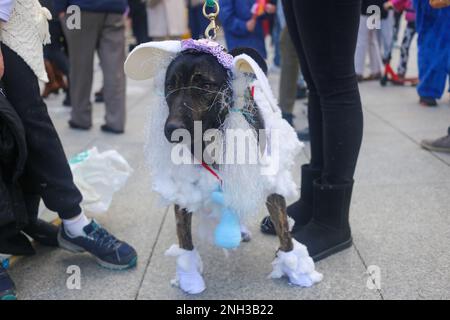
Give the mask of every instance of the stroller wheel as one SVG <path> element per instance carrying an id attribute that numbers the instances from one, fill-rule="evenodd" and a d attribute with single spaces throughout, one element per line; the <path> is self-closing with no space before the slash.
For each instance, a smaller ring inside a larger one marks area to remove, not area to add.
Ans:
<path id="1" fill-rule="evenodd" d="M 385 87 L 388 81 L 388 79 L 386 75 L 384 75 L 380 80 L 380 85 L 384 87 L 384 85 Z"/>

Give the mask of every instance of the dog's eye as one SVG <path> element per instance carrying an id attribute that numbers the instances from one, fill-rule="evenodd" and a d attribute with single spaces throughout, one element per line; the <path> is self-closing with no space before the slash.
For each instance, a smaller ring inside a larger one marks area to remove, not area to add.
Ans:
<path id="1" fill-rule="evenodd" d="M 166 86 L 166 90 L 169 91 L 169 92 L 174 90 L 175 89 L 174 85 L 170 84 L 167 84 Z"/>
<path id="2" fill-rule="evenodd" d="M 213 85 L 209 83 L 206 83 L 202 84 L 202 89 L 206 90 L 210 90 L 213 89 Z"/>

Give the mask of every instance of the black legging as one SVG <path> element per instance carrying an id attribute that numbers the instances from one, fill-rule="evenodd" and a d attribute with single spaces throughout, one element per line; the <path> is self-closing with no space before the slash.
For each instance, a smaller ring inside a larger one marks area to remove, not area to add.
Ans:
<path id="1" fill-rule="evenodd" d="M 289 31 L 298 54 L 303 74 L 308 85 L 309 93 L 308 116 L 311 141 L 311 161 L 310 166 L 322 170 L 322 182 L 333 184 L 347 183 L 352 181 L 362 140 L 363 118 L 359 91 L 354 66 L 354 58 L 361 8 L 361 0 L 283 0 L 284 10 Z"/>

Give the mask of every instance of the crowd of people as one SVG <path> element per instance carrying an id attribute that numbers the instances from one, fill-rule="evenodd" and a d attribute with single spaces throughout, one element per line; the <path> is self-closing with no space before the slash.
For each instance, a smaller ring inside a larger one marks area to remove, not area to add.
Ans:
<path id="1" fill-rule="evenodd" d="M 426 107 L 436 106 L 443 94 L 450 74 L 450 5 L 435 10 L 427 0 L 370 0 L 346 1 L 330 10 L 331 2 L 280 0 L 220 0 L 220 20 L 228 50 L 251 46 L 270 65 L 269 72 L 280 71 L 279 102 L 284 118 L 294 127 L 294 108 L 296 99 L 308 97 L 308 128 L 297 131 L 300 140 L 311 140 L 311 163 L 302 167 L 302 199 L 288 209 L 301 231 L 296 237 L 314 253 L 320 254 L 332 247 L 347 245 L 348 239 L 323 229 L 330 219 L 326 216 L 328 208 L 323 207 L 314 215 L 325 220 L 324 224 L 307 223 L 312 216 L 313 194 L 319 194 L 325 202 L 341 196 L 349 206 L 353 181 L 353 177 L 362 137 L 362 114 L 357 81 L 381 80 L 384 76 L 384 66 L 391 63 L 400 30 L 404 30 L 401 42 L 395 83 L 401 85 L 406 78 L 412 43 L 418 39 L 418 73 L 417 90 L 420 104 Z M 73 251 L 88 251 L 109 268 L 124 269 L 136 266 L 137 254 L 130 245 L 117 239 L 97 223 L 87 218 L 80 207 L 81 195 L 74 183 L 60 140 L 49 116 L 44 100 L 53 94 L 64 93 L 63 105 L 72 108 L 68 126 L 75 130 L 92 130 L 92 95 L 95 57 L 97 53 L 103 75 L 102 87 L 95 95 L 95 101 L 105 103 L 105 122 L 100 129 L 108 134 L 124 134 L 126 127 L 126 80 L 123 68 L 127 52 L 143 42 L 187 38 L 201 39 L 209 22 L 203 15 L 203 0 L 41 0 L 1 0 L 0 5 L 0 77 L 8 99 L 23 123 L 23 134 L 26 138 L 28 158 L 21 171 L 22 196 L 28 207 L 5 205 L 8 210 L 26 211 L 36 218 L 40 198 L 48 208 L 58 213 L 63 222 L 59 232 L 59 245 Z M 432 151 L 450 152 L 450 128 L 447 136 L 434 140 L 424 140 L 421 146 Z M 30 237 L 42 235 L 42 228 L 51 233 L 55 229 L 34 218 L 26 232 Z M 0 293 L 13 293 L 10 279 L 6 280 L 5 272 L 0 266 Z M 73 12 L 67 9 L 74 5 L 80 9 L 80 28 L 71 24 Z M 261 226 L 262 232 L 275 233 L 270 219 L 265 218 Z M 275 54 L 272 61 L 268 61 L 267 37 L 272 39 Z M 129 23 L 135 41 L 127 47 L 127 27 Z M 325 232 L 326 236 L 320 245 L 312 241 Z M 322 19 L 308 14 L 314 10 L 323 13 Z M 348 208 L 342 208 L 343 213 L 348 225 Z M 0 235 L 0 252 L 8 252 L 2 244 Z M 367 54 L 370 60 L 370 70 L 367 76 Z M 42 91 L 39 81 L 46 82 Z M 30 224 L 25 217 L 22 224 Z"/>

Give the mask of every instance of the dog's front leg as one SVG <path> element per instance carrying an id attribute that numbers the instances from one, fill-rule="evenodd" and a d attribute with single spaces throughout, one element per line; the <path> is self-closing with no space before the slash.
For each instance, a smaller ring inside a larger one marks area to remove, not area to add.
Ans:
<path id="1" fill-rule="evenodd" d="M 205 289 L 205 284 L 202 276 L 203 268 L 202 261 L 198 253 L 194 248 L 191 229 L 192 213 L 175 205 L 175 210 L 176 226 L 179 245 L 173 245 L 170 249 L 166 251 L 166 255 L 177 257 L 176 279 L 172 280 L 172 284 L 179 286 L 184 292 L 191 294 L 197 294 L 203 292 Z"/>
<path id="2" fill-rule="evenodd" d="M 289 228 L 286 210 L 286 202 L 283 196 L 276 194 L 271 194 L 267 200 L 267 207 L 272 221 L 280 241 L 280 247 L 277 253 L 277 256 L 273 263 L 273 270 L 270 276 L 273 278 L 280 278 L 287 275 L 291 284 L 308 287 L 322 280 L 323 276 L 315 270 L 315 266 L 313 261 L 309 256 L 308 252 L 305 246 L 292 239 Z"/>

